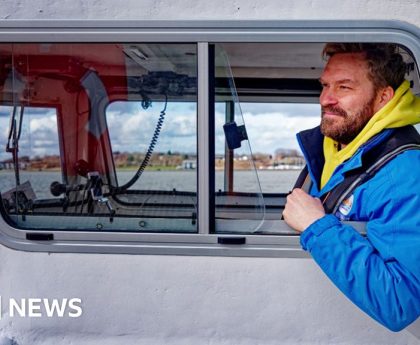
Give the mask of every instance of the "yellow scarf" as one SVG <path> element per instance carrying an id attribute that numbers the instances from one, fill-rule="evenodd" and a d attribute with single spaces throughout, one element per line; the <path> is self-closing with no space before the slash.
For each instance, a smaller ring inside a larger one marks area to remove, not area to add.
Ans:
<path id="1" fill-rule="evenodd" d="M 343 149 L 338 152 L 338 145 L 332 138 L 324 137 L 323 149 L 325 158 L 325 163 L 321 179 L 321 188 L 324 187 L 332 175 L 336 167 L 354 155 L 359 147 L 375 135 L 379 133 L 386 128 L 396 128 L 420 123 L 420 98 L 413 95 L 410 89 L 410 85 L 408 81 L 404 81 L 396 91 L 393 98 L 371 118 L 362 131 L 358 134 L 356 138 Z"/>

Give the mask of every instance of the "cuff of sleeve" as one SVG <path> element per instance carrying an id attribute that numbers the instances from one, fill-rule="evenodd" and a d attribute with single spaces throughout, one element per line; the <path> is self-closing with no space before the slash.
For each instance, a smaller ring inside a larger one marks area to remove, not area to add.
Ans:
<path id="1" fill-rule="evenodd" d="M 303 231 L 300 237 L 300 243 L 303 249 L 310 251 L 314 242 L 315 238 L 319 236 L 327 230 L 332 227 L 336 226 L 340 224 L 340 222 L 334 215 L 328 214 L 312 223 L 308 228 Z"/>

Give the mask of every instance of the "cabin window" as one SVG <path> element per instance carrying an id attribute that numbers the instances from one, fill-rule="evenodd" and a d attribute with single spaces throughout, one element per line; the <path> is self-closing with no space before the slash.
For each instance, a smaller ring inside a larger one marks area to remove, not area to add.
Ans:
<path id="1" fill-rule="evenodd" d="M 388 22 L 389 29 L 378 23 L 336 22 L 292 24 L 275 22 L 245 23 L 183 23 L 178 27 L 173 23 L 148 23 L 138 28 L 132 23 L 110 22 L 108 27 L 99 27 L 96 22 L 67 23 L 61 28 L 58 23 L 36 22 L 29 31 L 12 22 L 0 29 L 0 195 L 0 240 L 13 249 L 74 252 L 255 256 L 303 256 L 298 235 L 281 219 L 287 196 L 305 163 L 295 136 L 297 132 L 317 126 L 320 121 L 319 95 L 322 89 L 318 81 L 325 64 L 320 54 L 326 42 L 358 42 L 367 40 L 398 43 L 408 65 L 407 76 L 416 95 L 420 95 L 418 63 L 420 52 L 416 31 L 398 23 Z"/>
<path id="2" fill-rule="evenodd" d="M 3 204 L 11 220 L 20 228 L 33 229 L 86 230 L 152 232 L 186 232 L 193 233 L 197 231 L 197 57 L 196 44 L 76 44 L 53 43 L 49 44 L 0 44 L 2 80 L 0 119 L 2 126 L 2 147 L 7 149 L 1 152 L 1 189 Z M 60 215 L 60 222 L 51 222 L 51 217 Z"/>

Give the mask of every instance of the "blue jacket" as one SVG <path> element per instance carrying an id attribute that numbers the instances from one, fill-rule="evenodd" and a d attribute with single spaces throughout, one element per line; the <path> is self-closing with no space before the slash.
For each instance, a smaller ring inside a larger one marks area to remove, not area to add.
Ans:
<path id="1" fill-rule="evenodd" d="M 335 215 L 329 214 L 311 224 L 301 235 L 301 246 L 309 252 L 321 268 L 339 289 L 354 303 L 377 321 L 393 331 L 400 331 L 420 316 L 420 150 L 411 150 L 400 154 L 388 163 L 370 180 L 355 189 L 354 194 L 342 204 Z M 343 181 L 345 172 L 360 167 L 363 154 L 393 133 L 392 129 L 386 129 L 363 145 L 358 150 L 350 159 L 337 167 L 327 184 L 320 191 L 317 183 L 313 183 L 310 194 L 315 197 L 320 197 Z M 298 134 L 298 140 L 305 157 L 312 181 L 320 181 L 323 165 L 323 137 L 318 127 L 312 130 L 302 132 Z M 367 222 L 367 236 L 363 236 L 349 225 L 345 225 L 339 220 L 360 221 Z"/>

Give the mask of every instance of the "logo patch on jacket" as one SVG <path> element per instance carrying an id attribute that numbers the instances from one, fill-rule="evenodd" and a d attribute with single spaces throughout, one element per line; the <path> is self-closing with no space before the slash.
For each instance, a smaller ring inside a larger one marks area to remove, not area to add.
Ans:
<path id="1" fill-rule="evenodd" d="M 345 216 L 346 216 L 349 214 L 352 208 L 354 200 L 354 195 L 351 195 L 351 196 L 343 201 L 339 207 L 338 212 Z"/>

